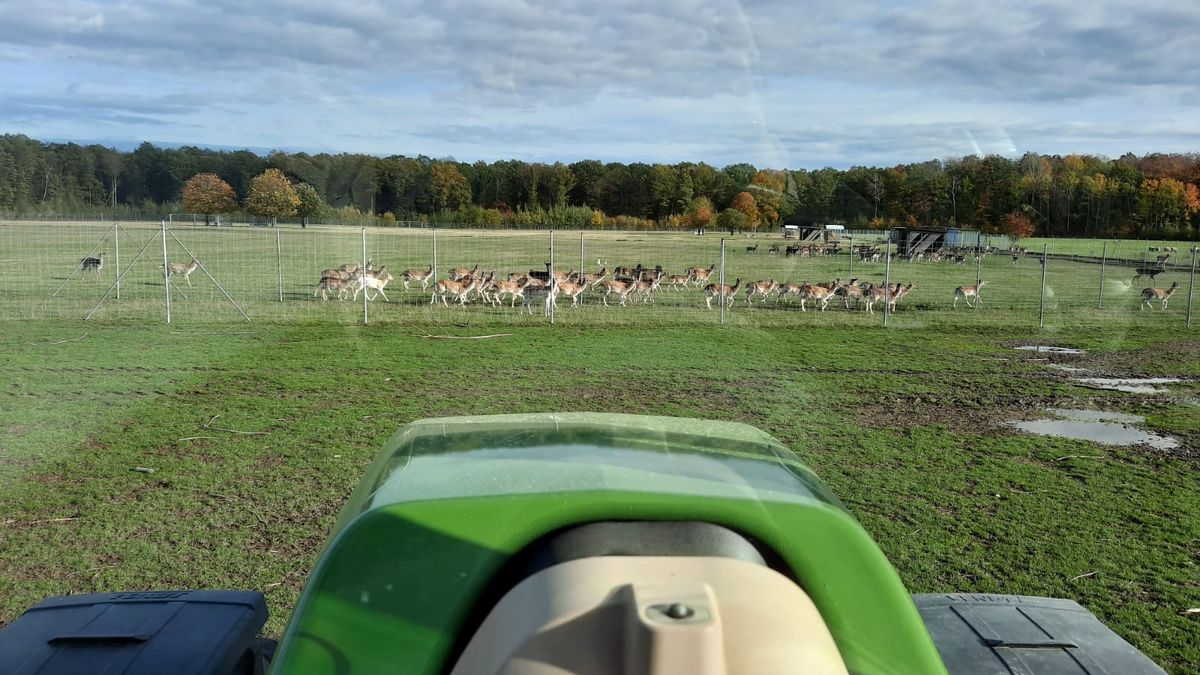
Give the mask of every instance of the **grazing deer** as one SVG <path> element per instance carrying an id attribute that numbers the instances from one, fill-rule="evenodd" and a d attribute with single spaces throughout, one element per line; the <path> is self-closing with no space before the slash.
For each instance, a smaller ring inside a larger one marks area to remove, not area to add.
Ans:
<path id="1" fill-rule="evenodd" d="M 87 257 L 81 258 L 81 267 L 83 271 L 92 270 L 99 276 L 104 262 L 104 253 L 100 252 L 97 257 Z"/>
<path id="2" fill-rule="evenodd" d="M 474 267 L 469 269 L 464 267 L 453 268 L 448 271 L 449 278 L 454 281 L 461 281 L 466 277 L 475 275 L 479 268 L 478 263 Z"/>
<path id="3" fill-rule="evenodd" d="M 745 250 L 746 250 L 747 253 L 751 253 L 757 251 L 759 244 L 758 245 L 757 243 L 752 246 L 747 246 Z"/>
<path id="4" fill-rule="evenodd" d="M 409 291 L 409 284 L 412 282 L 420 282 L 422 286 L 423 291 L 428 289 L 428 285 L 433 273 L 433 267 L 431 264 L 426 270 L 418 269 L 409 269 L 402 272 L 401 277 L 405 292 Z"/>
<path id="5" fill-rule="evenodd" d="M 1152 300 L 1160 300 L 1160 309 L 1165 310 L 1169 300 L 1179 287 L 1178 282 L 1173 282 L 1169 288 L 1165 289 L 1152 287 L 1143 289 L 1141 295 L 1142 303 L 1140 308 L 1152 307 Z"/>
<path id="6" fill-rule="evenodd" d="M 956 309 L 958 300 L 963 298 L 969 307 L 976 308 L 982 304 L 980 292 L 986 281 L 980 281 L 977 285 L 963 286 L 957 287 L 954 292 L 954 299 L 953 308 Z"/>
<path id="7" fill-rule="evenodd" d="M 191 263 L 187 264 L 174 262 L 170 262 L 164 267 L 169 275 L 182 275 L 185 279 L 189 287 L 191 287 L 190 278 L 190 274 L 196 270 L 200 264 L 198 260 L 193 257 Z"/>
<path id="8" fill-rule="evenodd" d="M 773 279 L 768 279 L 751 283 L 747 287 L 746 300 L 746 304 L 750 305 L 755 296 L 761 296 L 765 303 L 770 294 L 778 288 L 779 284 Z"/>
<path id="9" fill-rule="evenodd" d="M 1149 276 L 1151 281 L 1153 282 L 1157 276 L 1165 272 L 1165 268 L 1160 266 L 1161 267 L 1139 267 L 1135 268 L 1135 274 L 1132 281 L 1135 282 L 1139 281 L 1142 276 Z"/>
<path id="10" fill-rule="evenodd" d="M 706 269 L 701 267 L 692 267 L 687 269 L 686 273 L 690 275 L 694 281 L 697 288 L 700 288 L 702 284 L 708 281 L 715 269 L 716 265 L 715 264 Z"/>
<path id="11" fill-rule="evenodd" d="M 741 287 L 741 281 L 739 277 L 733 285 L 710 284 L 704 288 L 706 299 L 706 307 L 712 310 L 711 301 L 714 297 L 718 297 L 720 302 L 726 302 L 730 308 L 733 304 L 737 294 Z"/>
<path id="12" fill-rule="evenodd" d="M 468 294 L 474 291 L 480 280 L 473 277 L 466 277 L 461 280 L 446 279 L 440 280 L 435 284 L 433 292 L 431 296 L 431 304 L 436 304 L 436 299 L 440 295 L 444 306 L 448 306 L 447 295 L 451 295 L 455 296 L 460 304 L 465 306 Z"/>
<path id="13" fill-rule="evenodd" d="M 608 305 L 607 299 L 610 295 L 615 293 L 619 298 L 622 306 L 626 305 L 626 298 L 637 286 L 637 282 L 631 281 L 606 280 L 599 283 L 600 287 L 604 289 L 603 304 Z"/>

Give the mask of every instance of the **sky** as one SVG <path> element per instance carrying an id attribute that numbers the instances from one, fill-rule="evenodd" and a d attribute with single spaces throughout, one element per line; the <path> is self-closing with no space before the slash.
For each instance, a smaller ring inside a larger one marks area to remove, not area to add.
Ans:
<path id="1" fill-rule="evenodd" d="M 1003 2 L 808 0 L 755 1 L 531 0 L 434 1 L 330 0 L 153 0 L 142 2 L 91 0 L 0 1 L 0 132 L 125 147 L 145 139 L 160 144 L 444 157 L 467 161 L 517 158 L 529 161 L 703 161 L 719 166 L 742 161 L 778 168 L 879 166 L 976 154 L 1097 153 L 1200 152 L 1200 3 L 1156 0 L 1007 0 Z"/>

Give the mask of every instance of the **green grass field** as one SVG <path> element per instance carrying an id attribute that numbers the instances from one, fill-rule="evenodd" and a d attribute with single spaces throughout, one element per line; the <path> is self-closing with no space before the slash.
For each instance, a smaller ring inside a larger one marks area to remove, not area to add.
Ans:
<path id="1" fill-rule="evenodd" d="M 1183 328 L 1184 303 L 1145 313 L 1114 276 L 1104 311 L 1094 308 L 1096 265 L 1051 261 L 1047 328 L 1037 329 L 1038 263 L 986 258 L 983 275 L 997 287 L 982 311 L 950 310 L 950 288 L 975 280 L 972 268 L 897 263 L 894 278 L 918 284 L 884 331 L 881 317 L 832 308 L 826 313 L 737 305 L 722 328 L 695 291 L 657 297 L 654 306 L 560 309 L 555 327 L 505 308 L 430 308 L 414 293 L 372 305 L 372 325 L 360 326 L 361 306 L 310 299 L 314 272 L 353 257 L 358 231 L 285 231 L 285 303 L 278 303 L 277 267 L 260 263 L 263 249 L 274 255 L 274 231 L 180 232 L 256 321 L 246 323 L 227 309 L 215 288 L 195 277 L 170 326 L 161 324 L 161 285 L 149 263 L 143 277 L 129 276 L 121 303 L 106 304 L 91 323 L 79 319 L 104 292 L 99 281 L 71 283 L 57 299 L 42 284 L 6 284 L 0 315 L 9 318 L 0 337 L 0 623 L 46 595 L 124 589 L 191 587 L 256 588 L 266 592 L 273 616 L 268 630 L 278 635 L 343 501 L 378 447 L 403 423 L 426 416 L 560 410 L 640 413 L 744 421 L 778 436 L 819 473 L 874 536 L 913 592 L 966 591 L 1051 595 L 1076 599 L 1173 673 L 1200 671 L 1196 619 L 1178 611 L 1200 605 L 1200 479 L 1200 332 Z M 1180 438 L 1182 448 L 1166 452 L 1015 434 L 1003 422 L 1034 416 L 1045 406 L 1115 410 L 1146 416 L 1148 428 Z M 616 233 L 588 236 L 589 264 L 715 263 L 716 238 Z M 534 266 L 548 251 L 548 233 L 509 232 L 487 237 L 439 232 L 439 259 L 450 265 Z M 0 274 L 28 263 L 67 273 L 92 244 L 90 230 L 35 232 L 0 225 Z M 730 275 L 817 280 L 841 275 L 848 260 L 795 260 L 746 253 L 741 239 L 726 251 Z M 1133 395 L 1082 388 L 1054 364 L 1085 368 L 1094 375 L 1182 376 L 1165 394 Z M 428 231 L 371 231 L 371 255 L 397 270 L 427 260 Z M 1011 346 L 1032 341 L 1082 347 L 1089 353 L 1074 357 L 1014 351 Z M 436 340 L 423 334 L 513 334 L 486 340 Z"/>
<path id="2" fill-rule="evenodd" d="M 894 261 L 889 276 L 883 263 L 860 263 L 846 255 L 812 258 L 767 255 L 769 246 L 786 244 L 778 234 L 737 237 L 726 244 L 726 282 L 772 279 L 781 282 L 818 282 L 855 278 L 881 283 L 885 279 L 916 285 L 892 320 L 909 327 L 936 325 L 1037 325 L 1041 303 L 1041 264 L 1033 255 L 1014 262 L 1004 253 L 984 257 L 980 267 Z M 363 237 L 359 229 L 331 227 L 265 229 L 178 227 L 168 239 L 168 260 L 187 263 L 189 249 L 253 320 L 361 322 L 363 303 L 322 301 L 312 295 L 321 270 L 363 258 Z M 117 272 L 112 226 L 99 223 L 0 223 L 0 280 L 8 290 L 0 299 L 0 317 L 81 319 L 96 306 L 115 281 Z M 1061 326 L 1168 325 L 1184 320 L 1190 279 L 1186 265 L 1189 252 L 1175 253 L 1170 270 L 1156 279 L 1133 282 L 1132 265 L 1139 264 L 1146 246 L 1133 241 L 1121 243 L 1122 257 L 1104 266 L 1088 262 L 1051 258 L 1047 275 L 1045 306 L 1047 324 Z M 720 237 L 673 233 L 588 232 L 573 232 L 554 233 L 554 268 L 596 271 L 601 260 L 610 266 L 662 265 L 668 274 L 720 263 Z M 164 321 L 163 253 L 158 227 L 130 224 L 121 226 L 121 299 L 112 294 L 94 313 L 97 319 Z M 438 271 L 463 266 L 504 273 L 543 269 L 550 256 L 550 232 L 521 230 L 439 230 L 436 235 Z M 706 325 L 718 323 L 718 312 L 705 309 L 703 294 L 694 288 L 686 292 L 660 292 L 651 305 L 604 308 L 598 295 L 589 291 L 581 308 L 560 308 L 555 321 L 570 325 Z M 391 301 L 370 303 L 371 322 L 539 324 L 543 316 L 522 317 L 510 307 L 484 307 L 477 302 L 465 308 L 430 307 L 428 293 L 404 292 L 397 281 L 386 291 Z M 368 228 L 365 255 L 395 272 L 432 264 L 435 235 L 430 229 Z M 836 302 L 824 318 L 798 312 L 799 302 L 769 303 L 749 309 L 741 299 L 726 320 L 736 325 L 777 326 L 832 325 L 866 326 L 882 322 L 882 317 L 847 311 Z M 179 323 L 243 320 L 203 271 L 196 270 L 189 286 L 179 277 L 173 278 L 172 321 Z M 977 273 L 986 282 L 983 312 L 1003 312 L 985 317 L 951 309 L 956 286 L 975 283 Z M 1182 285 L 1163 316 L 1138 311 L 1141 288 L 1152 285 L 1166 288 L 1174 281 Z M 82 258 L 100 242 L 107 264 L 100 274 L 79 272 L 63 286 Z M 1088 255 L 1087 240 L 1055 240 L 1061 255 Z M 29 269 L 46 270 L 38 283 L 28 281 Z M 759 250 L 748 254 L 745 247 L 756 244 Z M 1103 284 L 1104 308 L 1098 309 Z"/>

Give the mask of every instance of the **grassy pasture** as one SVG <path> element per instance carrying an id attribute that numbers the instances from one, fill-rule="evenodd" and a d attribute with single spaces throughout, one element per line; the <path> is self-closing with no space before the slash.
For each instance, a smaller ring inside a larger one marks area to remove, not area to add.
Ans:
<path id="1" fill-rule="evenodd" d="M 358 229 L 322 227 L 280 229 L 177 227 L 168 239 L 168 260 L 186 263 L 190 249 L 253 320 L 357 322 L 362 316 L 361 302 L 325 302 L 312 296 L 320 270 L 363 258 L 363 236 Z M 53 298 L 49 297 L 78 266 L 78 262 L 113 226 L 102 224 L 0 223 L 0 277 L 9 291 L 0 298 L 0 317 L 82 319 L 111 287 L 117 275 L 112 235 L 101 245 L 107 265 L 100 275 L 80 272 Z M 985 282 L 983 312 L 952 311 L 953 289 L 976 281 L 976 266 L 893 261 L 890 280 L 917 285 L 892 319 L 902 325 L 1036 325 L 1039 317 L 1041 266 L 1033 255 L 1014 262 L 1004 253 L 985 256 L 978 274 Z M 1132 266 L 1141 262 L 1132 242 L 1126 242 L 1124 257 L 1104 266 L 1104 309 L 1099 309 L 1101 267 L 1091 262 L 1052 258 L 1047 272 L 1046 313 L 1049 325 L 1154 325 L 1181 321 L 1186 309 L 1188 272 L 1175 267 L 1152 283 L 1163 288 L 1175 280 L 1183 286 L 1166 314 L 1139 312 L 1138 294 L 1151 281 L 1132 282 Z M 720 264 L 720 236 L 697 237 L 687 233 L 555 232 L 554 268 L 597 270 L 600 260 L 610 265 L 662 265 L 668 274 L 682 272 L 686 266 Z M 814 282 L 854 278 L 883 282 L 884 263 L 861 263 L 847 255 L 812 258 L 767 255 L 769 246 L 786 244 L 778 235 L 760 235 L 751 239 L 740 235 L 726 242 L 726 283 L 772 278 L 781 282 Z M 521 230 L 439 230 L 436 235 L 438 272 L 462 266 L 503 273 L 543 269 L 550 256 L 550 232 Z M 162 246 L 156 226 L 125 224 L 121 230 L 121 300 L 111 297 L 94 314 L 99 319 L 163 321 Z M 622 308 L 604 307 L 598 294 L 589 291 L 581 308 L 561 309 L 555 320 L 566 324 L 607 325 L 646 324 L 677 325 L 717 324 L 718 312 L 705 310 L 702 292 L 659 292 L 653 304 Z M 398 280 L 388 290 L 389 302 L 373 302 L 369 312 L 372 322 L 537 324 L 543 316 L 521 317 L 509 307 L 430 308 L 428 294 L 403 291 Z M 435 234 L 430 230 L 369 228 L 366 234 L 366 255 L 396 272 L 432 264 Z M 797 301 L 747 307 L 742 299 L 725 320 L 738 325 L 872 325 L 883 318 L 837 308 L 820 317 L 800 313 Z M 191 288 L 179 277 L 173 277 L 172 320 L 178 322 L 241 321 L 241 317 L 200 269 L 194 272 Z M 28 283 L 28 269 L 47 270 L 41 282 Z M 1064 248 L 1063 254 L 1087 255 L 1081 244 Z"/>
<path id="2" fill-rule="evenodd" d="M 371 307 L 371 326 L 360 326 L 361 305 L 311 299 L 315 273 L 361 254 L 360 232 L 331 229 L 282 230 L 286 302 L 278 303 L 275 232 L 267 230 L 176 230 L 256 321 L 243 323 L 209 282 L 196 274 L 173 305 L 173 325 L 161 325 L 162 285 L 153 264 L 140 260 L 123 283 L 121 303 L 105 304 L 92 323 L 79 320 L 107 288 L 102 280 L 73 281 L 52 301 L 48 284 L 23 282 L 14 269 L 45 268 L 56 287 L 103 232 L 103 225 L 45 229 L 0 224 L 1 318 L 0 354 L 0 623 L 48 594 L 175 587 L 258 588 L 267 593 L 278 635 L 342 503 L 383 440 L 408 421 L 425 416 L 561 410 L 628 412 L 745 421 L 776 435 L 817 471 L 872 533 L 913 592 L 965 591 L 1040 594 L 1074 598 L 1172 672 L 1200 671 L 1196 621 L 1177 612 L 1200 605 L 1200 479 L 1200 336 L 1184 328 L 1182 295 L 1164 312 L 1139 312 L 1125 269 L 1108 268 L 1105 309 L 1095 309 L 1100 269 L 1088 263 L 1050 260 L 1046 329 L 1036 328 L 1041 265 L 997 255 L 984 260 L 985 308 L 951 311 L 952 287 L 975 280 L 969 266 L 894 263 L 893 279 L 918 284 L 884 331 L 879 317 L 832 307 L 826 313 L 737 303 L 722 330 L 697 291 L 660 294 L 652 306 L 560 308 L 555 327 L 505 308 L 430 308 L 429 297 L 397 289 Z M 1148 428 L 1180 438 L 1183 448 L 1166 453 L 1013 433 L 1003 422 L 1037 415 L 1042 407 L 1105 409 L 1144 415 Z M 586 264 L 663 264 L 670 270 L 719 261 L 718 237 L 590 232 L 585 239 Z M 540 266 L 549 254 L 548 232 L 438 233 L 439 264 L 524 269 Z M 768 258 L 769 238 L 748 255 L 742 237 L 727 247 L 727 275 L 798 281 L 849 277 L 848 259 Z M 394 269 L 427 265 L 433 248 L 429 231 L 370 230 L 367 254 Z M 1095 374 L 1185 377 L 1163 394 L 1137 396 L 1084 388 L 1051 364 L 1083 368 Z M 555 233 L 556 268 L 578 266 L 579 233 Z M 1031 341 L 1082 347 L 1088 354 L 1072 357 L 1012 351 L 1012 345 Z M 489 340 L 432 340 L 422 334 L 514 333 Z M 121 261 L 130 260 L 152 232 L 132 228 Z M 215 414 L 218 427 L 268 432 L 252 436 L 202 429 Z M 853 276 L 881 280 L 883 265 L 858 273 Z M 1187 279 L 1175 271 L 1155 284 Z M 172 240 L 171 259 L 185 259 Z"/>

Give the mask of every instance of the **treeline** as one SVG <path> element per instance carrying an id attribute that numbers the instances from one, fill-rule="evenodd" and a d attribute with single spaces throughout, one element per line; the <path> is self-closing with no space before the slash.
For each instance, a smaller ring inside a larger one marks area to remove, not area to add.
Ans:
<path id="1" fill-rule="evenodd" d="M 312 218 L 348 222 L 391 222 L 402 220 L 479 225 L 648 228 L 709 226 L 749 229 L 836 221 L 855 228 L 881 228 L 897 225 L 939 225 L 1057 236 L 1104 236 L 1200 239 L 1200 154 L 1125 155 L 1116 159 L 1084 155 L 962 158 L 877 168 L 798 170 L 761 169 L 746 163 L 717 168 L 703 163 L 656 164 L 585 161 L 551 164 L 508 161 L 466 163 L 419 157 L 274 152 L 265 158 L 248 151 L 221 151 L 192 147 L 165 149 L 146 143 L 129 153 L 94 145 L 44 143 L 19 135 L 0 135 L 0 213 L 121 213 L 151 215 L 182 211 L 183 186 L 197 174 L 216 174 L 234 190 L 234 209 L 242 209 L 255 177 L 276 168 L 296 185 L 311 185 L 320 201 Z"/>

